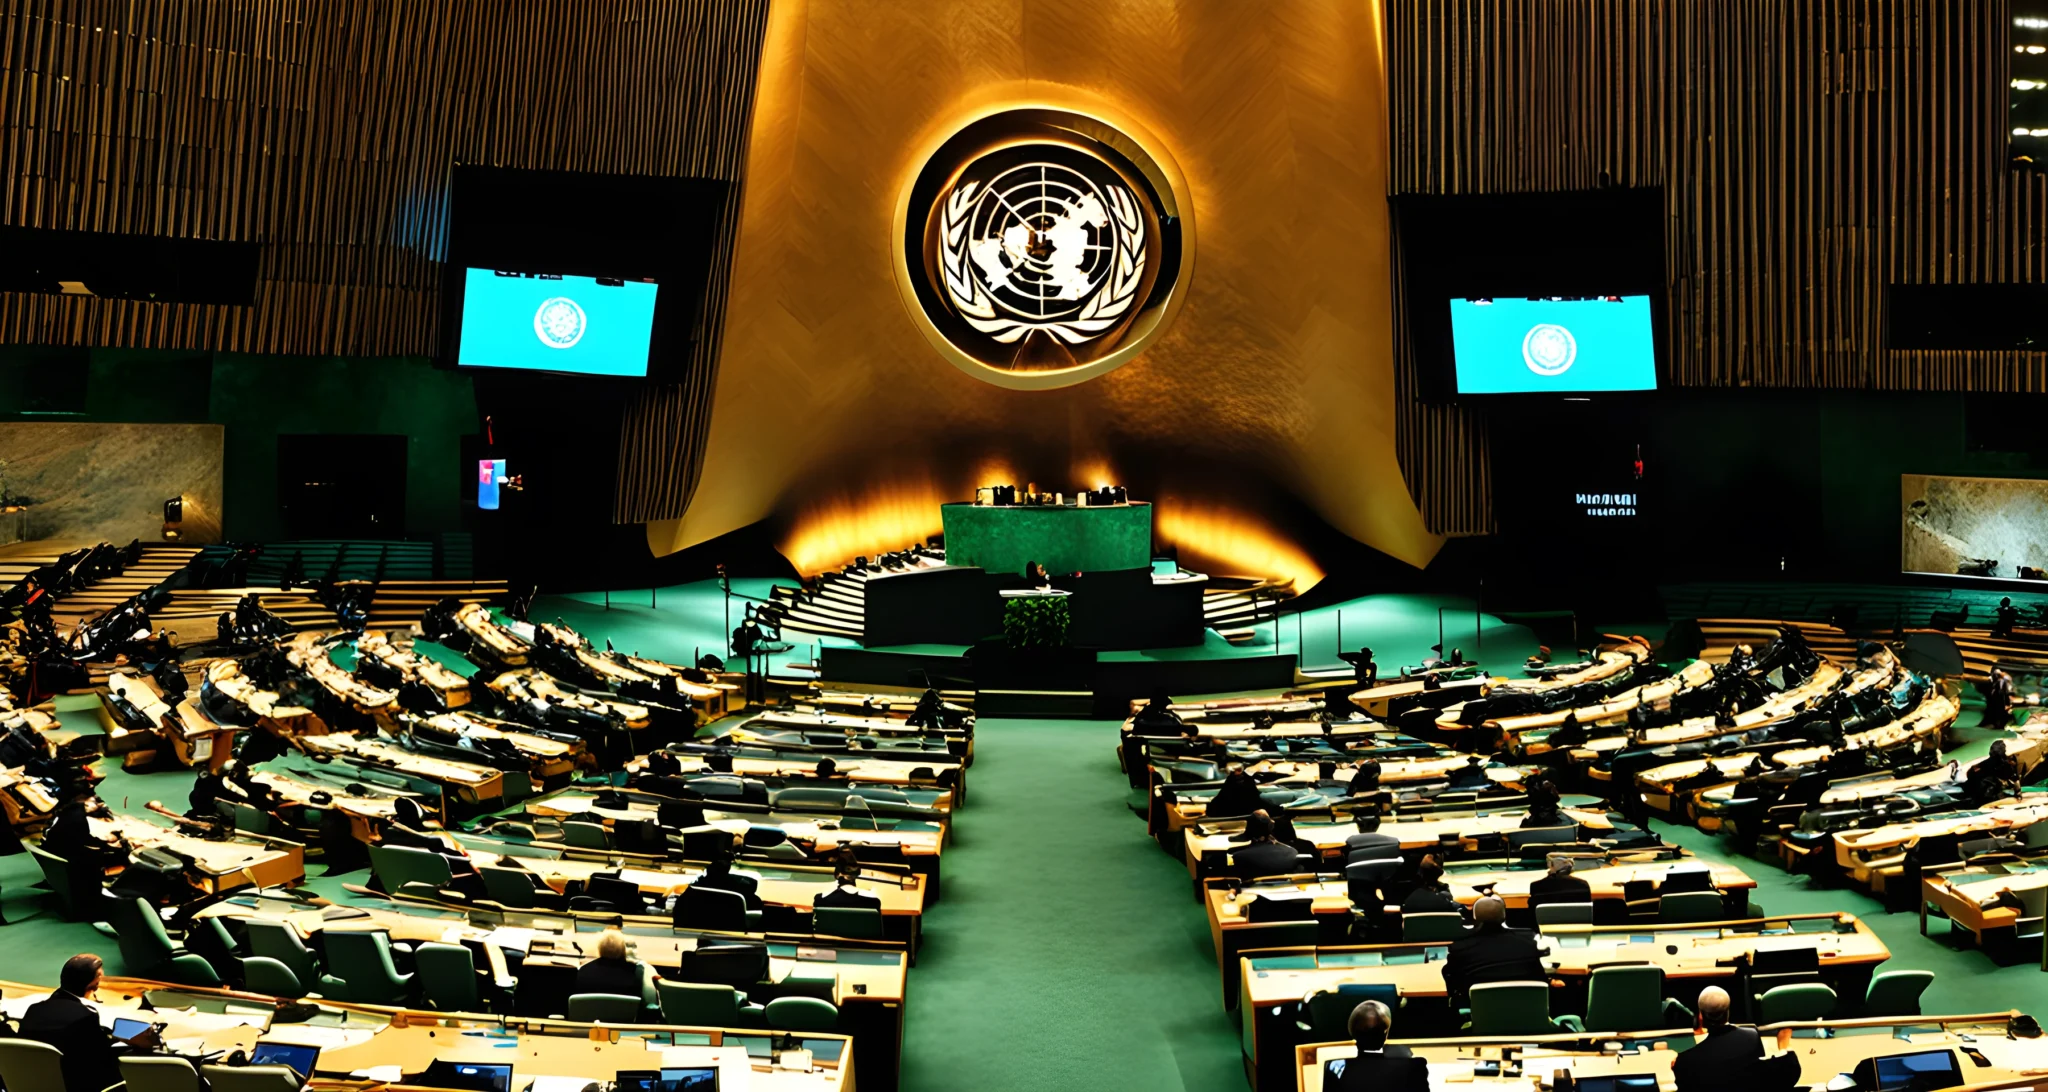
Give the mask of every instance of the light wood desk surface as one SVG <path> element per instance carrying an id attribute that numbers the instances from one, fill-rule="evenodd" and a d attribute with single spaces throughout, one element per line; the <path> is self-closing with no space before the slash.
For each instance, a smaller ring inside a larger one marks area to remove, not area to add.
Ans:
<path id="1" fill-rule="evenodd" d="M 2020 915 L 2019 909 L 1996 901 L 2000 892 L 2009 889 L 2016 892 L 2048 886 L 2048 867 L 2026 862 L 2012 864 L 1969 867 L 1923 876 L 1920 930 L 1926 932 L 1929 907 L 1938 908 L 1957 925 L 1976 934 L 1981 945 L 1985 930 L 2014 928 Z"/>
<path id="2" fill-rule="evenodd" d="M 1543 965 L 1557 978 L 1588 977 L 1596 967 L 1619 962 L 1647 962 L 1661 966 L 1668 978 L 1725 978 L 1737 971 L 1724 963 L 1758 951 L 1815 948 L 1822 968 L 1879 964 L 1891 957 L 1888 948 L 1866 923 L 1849 914 L 1764 919 L 1770 932 L 1721 924 L 1642 926 L 1553 926 L 1549 932 L 1531 935 L 1542 952 Z M 1256 1005 L 1278 1004 L 1347 982 L 1395 982 L 1405 996 L 1444 996 L 1442 953 L 1448 950 L 1449 941 L 1429 944 L 1402 944 L 1323 949 L 1311 955 L 1241 956 L 1244 996 Z M 1852 932 L 1832 932 L 1837 919 Z"/>
<path id="3" fill-rule="evenodd" d="M 480 944 L 492 955 L 492 971 L 502 980 L 507 967 L 502 954 L 507 949 L 525 954 L 551 948 L 554 958 L 579 963 L 595 957 L 602 932 L 514 927 L 486 927 L 472 924 L 462 911 L 404 911 L 365 907 L 366 915 L 325 920 L 320 910 L 281 900 L 252 898 L 219 902 L 197 915 L 242 920 L 274 920 L 288 923 L 304 938 L 323 931 L 387 931 L 394 941 L 459 944 L 469 940 Z M 778 982 L 793 975 L 836 979 L 834 1003 L 867 1002 L 901 1002 L 905 996 L 907 956 L 901 949 L 838 948 L 808 943 L 799 945 L 770 944 L 770 978 Z M 637 929 L 627 934 L 631 957 L 657 967 L 679 968 L 683 953 L 724 939 Z M 550 916 L 536 910 L 534 917 Z"/>
<path id="4" fill-rule="evenodd" d="M 336 1077 L 392 1065 L 409 1074 L 423 1071 L 437 1059 L 455 1062 L 512 1064 L 516 1082 L 538 1074 L 610 1081 L 621 1071 L 714 1066 L 720 1070 L 720 1086 L 773 1092 L 805 1090 L 833 1092 L 854 1087 L 851 1043 L 845 1043 L 841 1058 L 820 1061 L 814 1072 L 785 1071 L 756 1065 L 743 1045 L 650 1047 L 644 1038 L 622 1034 L 616 1042 L 595 1040 L 581 1035 L 496 1032 L 485 1027 L 387 1026 L 359 1045 L 323 1050 L 317 1065 L 321 1075 Z"/>
<path id="5" fill-rule="evenodd" d="M 1881 827 L 1836 831 L 1833 836 L 1838 864 L 1851 873 L 1866 871 L 1875 862 L 1894 855 L 1924 838 L 1948 834 L 1991 836 L 1998 833 L 2024 828 L 2048 819 L 2048 801 L 2028 804 L 2009 799 L 1978 810 L 1968 810 L 1946 813 L 1915 821 L 1892 823 Z"/>
<path id="6" fill-rule="evenodd" d="M 388 766 L 396 771 L 449 787 L 468 800 L 490 800 L 503 796 L 503 772 L 491 767 L 410 752 L 388 740 L 336 733 L 298 737 L 294 742 L 309 754 L 361 758 L 376 766 Z"/>
<path id="7" fill-rule="evenodd" d="M 1382 820 L 1377 832 L 1398 838 L 1404 851 L 1438 845 L 1444 835 L 1454 835 L 1468 841 L 1481 834 L 1502 834 L 1519 829 L 1527 814 L 1524 808 L 1483 814 L 1469 813 Z M 1226 852 L 1242 844 L 1243 820 L 1218 820 L 1189 826 L 1183 831 L 1186 855 L 1191 875 L 1197 875 L 1203 853 Z M 1360 832 L 1354 822 L 1334 823 L 1300 820 L 1294 824 L 1297 837 L 1315 844 L 1325 856 L 1341 852 L 1347 838 Z M 1610 831 L 1613 827 L 1603 811 L 1577 808 L 1562 808 L 1563 820 L 1597 831 Z"/>
<path id="8" fill-rule="evenodd" d="M 912 772 L 921 769 L 934 773 L 949 769 L 959 770 L 959 763 L 942 753 L 931 760 L 906 760 L 833 755 L 799 755 L 788 753 L 781 757 L 735 755 L 732 759 L 732 775 L 761 778 L 812 778 L 821 758 L 831 758 L 835 765 L 832 781 L 848 783 L 837 787 L 856 788 L 861 785 L 921 789 L 934 793 L 932 806 L 941 810 L 950 810 L 954 793 L 950 790 L 939 787 L 929 778 L 913 780 Z M 683 775 L 713 773 L 702 755 L 676 754 Z M 625 765 L 627 772 L 642 773 L 647 769 L 646 756 L 641 754 Z"/>
<path id="9" fill-rule="evenodd" d="M 731 813 L 715 814 L 715 809 L 706 808 L 706 825 L 739 834 L 756 827 L 782 829 L 790 839 L 814 842 L 819 853 L 829 852 L 840 845 L 899 845 L 906 854 L 940 854 L 944 830 L 846 830 L 825 828 L 816 820 L 800 820 L 793 817 L 773 821 L 759 820 Z M 580 789 L 565 789 L 526 801 L 528 814 L 562 818 L 597 817 L 615 822 L 626 821 L 658 820 L 658 805 L 632 800 L 625 808 L 600 807 L 592 794 Z"/>
<path id="10" fill-rule="evenodd" d="M 89 817 L 89 828 L 96 837 L 105 838 L 118 834 L 136 851 L 157 847 L 172 851 L 193 861 L 186 874 L 211 893 L 221 893 L 245 886 L 280 886 L 296 882 L 304 877 L 303 847 L 287 842 L 268 844 L 241 840 L 211 841 L 152 823 L 136 816 L 117 814 L 110 818 Z"/>
<path id="11" fill-rule="evenodd" d="M 520 857 L 519 864 L 559 891 L 570 880 L 586 881 L 593 873 L 616 871 L 623 880 L 636 884 L 645 892 L 667 895 L 677 892 L 705 874 L 702 868 L 679 863 L 660 868 L 607 861 L 572 860 Z M 836 886 L 830 869 L 799 870 L 762 866 L 750 862 L 737 870 L 759 875 L 757 894 L 763 902 L 810 908 L 815 895 L 831 890 Z M 881 900 L 883 916 L 921 915 L 926 889 L 915 874 L 900 877 L 904 884 L 874 883 L 864 885 Z M 479 865 L 499 865 L 500 855 L 469 843 L 468 856 Z"/>
<path id="12" fill-rule="evenodd" d="M 2029 1079 L 2048 1080 L 2048 1039 L 2007 1039 L 2002 1016 L 1969 1017 L 1947 1027 L 1929 1030 L 1928 1023 L 1941 1017 L 1922 1018 L 1918 1021 L 1833 1021 L 1837 1033 L 1831 1038 L 1795 1038 L 1781 1051 L 1774 1033 L 1762 1034 L 1767 1057 L 1789 1052 L 1800 1056 L 1800 1087 L 1818 1087 L 1870 1058 L 1969 1045 L 1984 1055 L 1990 1066 L 1979 1067 L 1958 1052 L 1958 1063 L 1969 1087 L 2029 1088 Z M 1577 1078 L 1645 1073 L 1656 1073 L 1664 1090 L 1676 1088 L 1670 1068 L 1677 1051 L 1651 1048 L 1649 1033 L 1623 1036 L 1631 1052 L 1613 1055 L 1575 1049 L 1570 1036 L 1541 1037 L 1516 1045 L 1537 1044 L 1524 1052 L 1524 1075 L 1515 1077 L 1474 1076 L 1473 1071 L 1481 1045 L 1471 1040 L 1408 1040 L 1403 1044 L 1430 1063 L 1432 1086 L 1528 1091 L 1538 1073 L 1546 1082 L 1557 1069 L 1569 1069 Z M 1357 1056 L 1353 1043 L 1303 1045 L 1296 1048 L 1297 1092 L 1320 1092 L 1323 1062 Z M 1488 1040 L 1492 1057 L 1497 1059 L 1500 1040 Z M 1671 1029 L 1665 1036 L 1689 1035 L 1690 1029 Z M 1905 1038 L 1894 1037 L 1894 1027 L 1905 1027 Z"/>

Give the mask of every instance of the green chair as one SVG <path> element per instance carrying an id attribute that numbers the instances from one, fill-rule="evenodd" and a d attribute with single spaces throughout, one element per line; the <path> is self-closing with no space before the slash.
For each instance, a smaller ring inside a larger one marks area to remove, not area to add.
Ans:
<path id="1" fill-rule="evenodd" d="M 1464 937 L 1467 932 L 1463 916 L 1458 913 L 1419 913 L 1401 915 L 1401 941 L 1409 942 L 1453 941 Z"/>
<path id="2" fill-rule="evenodd" d="M 530 908 L 536 905 L 536 889 L 527 871 L 499 866 L 480 866 L 477 867 L 488 897 L 506 907 L 516 909 Z"/>
<path id="3" fill-rule="evenodd" d="M 1920 997 L 1935 976 L 1932 972 L 1921 970 L 1882 971 L 1873 976 L 1867 989 L 1862 1015 L 1874 1017 L 1920 1016 Z"/>
<path id="4" fill-rule="evenodd" d="M 760 1006 L 749 1005 L 741 991 L 724 984 L 671 981 L 664 979 L 657 983 L 660 1016 L 663 1023 L 699 1027 L 737 1028 L 759 1026 L 764 1009 Z"/>
<path id="5" fill-rule="evenodd" d="M 2014 939 L 2024 949 L 2030 946 L 2042 969 L 2048 970 L 2048 888 L 2036 886 L 2014 892 L 2022 902 L 2020 914 L 2015 923 Z"/>
<path id="6" fill-rule="evenodd" d="M 1765 992 L 1759 999 L 1758 1025 L 1766 1025 L 1790 1021 L 1811 1021 L 1824 1019 L 1832 1013 L 1836 1005 L 1837 998 L 1833 988 L 1817 983 L 1803 983 L 1775 987 Z"/>
<path id="7" fill-rule="evenodd" d="M 778 997 L 802 996 L 828 1001 L 835 1001 L 837 982 L 836 976 L 793 973 L 775 984 Z"/>
<path id="8" fill-rule="evenodd" d="M 1399 1008 L 1401 1001 L 1397 987 L 1388 983 L 1342 983 L 1335 990 L 1317 991 L 1304 998 L 1296 1022 L 1296 1027 L 1305 1033 L 1304 1042 L 1330 1042 L 1349 1039 L 1348 1020 L 1357 1006 L 1367 1000 L 1379 1000 L 1391 1011 Z"/>
<path id="9" fill-rule="evenodd" d="M 281 1065 L 242 1066 L 208 1065 L 200 1070 L 211 1092 L 300 1092 L 303 1082 L 292 1067 Z"/>
<path id="10" fill-rule="evenodd" d="M 779 1031 L 796 1032 L 832 1032 L 838 1028 L 839 1010 L 833 1003 L 807 997 L 783 997 L 770 1001 L 764 1009 L 764 1020 L 766 1027 Z"/>
<path id="11" fill-rule="evenodd" d="M 447 859 L 438 853 L 416 847 L 374 845 L 367 848 L 372 870 L 387 893 L 395 895 L 409 884 L 418 883 L 437 890 L 450 884 L 453 878 Z"/>
<path id="12" fill-rule="evenodd" d="M 1724 919 L 1725 901 L 1718 891 L 1693 891 L 1661 895 L 1658 904 L 1658 922 L 1663 923 L 1690 923 L 1716 921 Z"/>
<path id="13" fill-rule="evenodd" d="M 223 982 L 234 982 L 240 978 L 240 960 L 236 954 L 237 944 L 221 917 L 208 917 L 190 921 L 183 941 L 186 949 L 205 959 Z"/>
<path id="14" fill-rule="evenodd" d="M 62 1051 L 39 1041 L 16 1038 L 0 1038 L 0 1085 L 8 1089 L 33 1090 L 67 1090 L 62 1070 Z"/>
<path id="15" fill-rule="evenodd" d="M 506 804 L 514 804 L 534 795 L 534 786 L 530 772 L 518 770 L 507 770 L 502 773 L 502 786 L 503 798 Z"/>
<path id="16" fill-rule="evenodd" d="M 294 927 L 286 922 L 251 918 L 245 921 L 250 950 L 255 956 L 273 960 L 283 965 L 294 976 L 300 995 L 316 987 L 321 977 L 319 963 L 313 952 L 304 944 Z"/>
<path id="17" fill-rule="evenodd" d="M 1545 926 L 1562 924 L 1591 925 L 1594 919 L 1594 904 L 1590 902 L 1577 903 L 1546 903 L 1535 907 L 1535 916 L 1538 932 L 1542 932 Z"/>
<path id="18" fill-rule="evenodd" d="M 260 835 L 268 835 L 273 832 L 275 820 L 270 814 L 246 803 L 236 802 L 233 806 L 232 820 L 236 831 Z"/>
<path id="19" fill-rule="evenodd" d="M 420 944 L 414 951 L 415 970 L 423 1000 L 440 1012 L 480 1012 L 481 1004 L 473 955 L 469 949 L 460 944 L 430 943 Z"/>
<path id="20" fill-rule="evenodd" d="M 1693 1026 L 1694 1014 L 1679 1002 L 1665 996 L 1663 969 L 1651 964 L 1599 967 L 1594 969 L 1589 982 L 1585 1027 L 1599 1033 L 1644 1031 Z"/>
<path id="21" fill-rule="evenodd" d="M 858 939 L 884 939 L 882 913 L 878 909 L 847 907 L 822 907 L 814 910 L 814 930 L 817 934 Z"/>
<path id="22" fill-rule="evenodd" d="M 586 993 L 570 995 L 567 1006 L 566 1019 L 578 1022 L 623 1024 L 639 1023 L 642 1015 L 641 998 L 616 994 Z"/>
<path id="23" fill-rule="evenodd" d="M 412 975 L 398 973 L 392 955 L 388 934 L 383 931 L 327 930 L 325 934 L 327 972 L 319 978 L 322 995 L 331 1000 L 375 1004 L 403 1004 L 408 997 Z"/>
<path id="24" fill-rule="evenodd" d="M 119 1059 L 119 1067 L 127 1092 L 201 1092 L 200 1074 L 190 1061 L 180 1057 L 156 1055 L 124 1056 Z"/>
<path id="25" fill-rule="evenodd" d="M 75 903 L 73 882 L 68 861 L 33 844 L 25 847 L 41 868 L 45 878 L 45 885 L 56 897 L 64 917 L 72 921 L 80 920 L 80 909 Z"/>
<path id="26" fill-rule="evenodd" d="M 573 820 L 562 823 L 564 843 L 571 847 L 602 850 L 612 848 L 609 833 L 601 823 Z"/>
<path id="27" fill-rule="evenodd" d="M 288 965 L 276 959 L 262 956 L 252 956 L 241 959 L 241 966 L 244 988 L 251 992 L 277 997 L 297 999 L 304 996 L 305 986 Z"/>
<path id="28" fill-rule="evenodd" d="M 1529 981 L 1509 981 L 1474 985 L 1469 992 L 1470 1001 L 1468 1030 L 1470 1034 L 1486 1036 L 1543 1035 L 1584 1029 L 1576 1017 L 1567 1016 L 1552 1018 L 1548 1010 L 1550 987 L 1547 982 Z"/>
<path id="29" fill-rule="evenodd" d="M 139 898 L 110 900 L 110 920 L 115 928 L 125 974 L 136 977 L 158 978 L 184 985 L 218 987 L 223 983 L 210 964 L 202 957 L 179 948 L 172 943 L 156 911 L 145 900 Z"/>

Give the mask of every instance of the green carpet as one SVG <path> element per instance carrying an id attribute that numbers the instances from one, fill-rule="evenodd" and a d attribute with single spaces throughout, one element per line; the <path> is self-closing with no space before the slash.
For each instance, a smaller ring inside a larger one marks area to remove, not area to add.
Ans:
<path id="1" fill-rule="evenodd" d="M 946 854 L 945 899 L 927 916 L 924 953 L 911 973 L 902 1087 L 908 1092 L 974 1088 L 1031 1090 L 1115 1087 L 1130 1092 L 1242 1092 L 1245 1086 L 1234 1023 L 1220 1006 L 1220 985 L 1204 914 L 1195 901 L 1184 865 L 1160 851 L 1125 803 L 1129 787 L 1114 757 L 1115 727 L 1111 722 L 984 720 L 979 723 L 971 795 Z"/>

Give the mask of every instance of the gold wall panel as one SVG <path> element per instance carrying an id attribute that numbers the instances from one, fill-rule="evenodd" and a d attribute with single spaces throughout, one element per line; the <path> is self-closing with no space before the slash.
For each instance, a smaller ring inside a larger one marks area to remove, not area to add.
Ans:
<path id="1" fill-rule="evenodd" d="M 1347 535 L 1416 566 L 1427 562 L 1441 542 L 1425 528 L 1395 461 L 1384 86 L 1378 2 L 971 0 L 943 4 L 868 0 L 777 0 L 770 13 L 712 422 L 701 481 L 682 519 L 649 523 L 649 546 L 666 554 L 770 517 L 783 521 L 785 549 L 815 567 L 938 530 L 937 500 L 966 498 L 981 480 L 1035 481 L 1046 489 L 1091 485 L 1108 475 L 1141 497 L 1188 498 L 1242 523 L 1245 534 L 1204 534 L 1212 550 L 1285 536 L 1290 513 L 1311 512 Z M 898 295 L 892 263 L 894 207 L 927 150 L 969 119 L 1005 106 L 1070 108 L 1154 135 L 1187 179 L 1198 241 L 1184 308 L 1138 359 L 1100 378 L 1061 390 L 1009 391 L 972 378 L 941 357 L 920 334 Z M 1208 557 L 1209 564 L 1254 571 L 1276 553 L 1262 548 L 1262 558 Z"/>

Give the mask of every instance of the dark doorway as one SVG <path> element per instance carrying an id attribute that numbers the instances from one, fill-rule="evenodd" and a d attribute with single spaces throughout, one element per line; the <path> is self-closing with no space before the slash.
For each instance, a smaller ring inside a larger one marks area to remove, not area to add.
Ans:
<path id="1" fill-rule="evenodd" d="M 371 538 L 398 539 L 405 535 L 407 437 L 403 435 L 368 434 L 279 434 L 277 455 L 278 499 L 281 520 L 287 537 L 294 540 Z"/>

